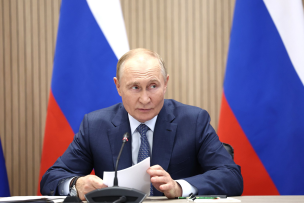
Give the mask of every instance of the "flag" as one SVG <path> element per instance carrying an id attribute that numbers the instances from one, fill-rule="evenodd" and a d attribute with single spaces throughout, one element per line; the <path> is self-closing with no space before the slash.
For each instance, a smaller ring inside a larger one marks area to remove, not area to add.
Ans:
<path id="1" fill-rule="evenodd" d="M 304 55 L 304 23 L 303 6 L 301 0 L 237 0 L 235 6 L 224 84 L 218 133 L 221 141 L 229 143 L 235 148 L 235 162 L 240 165 L 244 181 L 244 195 L 304 195 L 304 161 L 303 157 L 304 153 Z"/>
<path id="2" fill-rule="evenodd" d="M 6 168 L 5 161 L 2 148 L 1 139 L 0 140 L 0 181 L 0 197 L 8 197 L 10 196 L 10 192 L 8 180 Z"/>
<path id="3" fill-rule="evenodd" d="M 38 196 L 40 193 L 40 181 L 46 170 L 54 164 L 58 157 L 62 155 L 72 141 L 75 133 L 77 132 L 84 115 L 92 111 L 110 106 L 121 101 L 116 89 L 113 79 L 116 74 L 116 65 L 120 57 L 129 50 L 128 42 L 119 0 L 106 1 L 92 0 L 62 0 L 61 5 L 53 71 L 48 105 L 44 139 L 41 161 L 38 189 Z"/>

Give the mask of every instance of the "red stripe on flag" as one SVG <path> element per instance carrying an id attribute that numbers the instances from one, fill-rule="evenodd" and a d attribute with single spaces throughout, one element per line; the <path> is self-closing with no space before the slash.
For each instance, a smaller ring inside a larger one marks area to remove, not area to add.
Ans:
<path id="1" fill-rule="evenodd" d="M 245 134 L 240 126 L 229 105 L 223 92 L 222 98 L 222 102 L 221 107 L 219 124 L 218 133 L 221 141 L 231 144 L 235 151 L 235 162 L 241 166 L 241 171 L 243 176 L 244 182 L 244 190 L 243 195 L 280 195 L 277 189 L 256 153 L 250 143 Z"/>
<path id="2" fill-rule="evenodd" d="M 44 139 L 43 148 L 41 159 L 40 173 L 39 177 L 37 194 L 40 195 L 40 182 L 43 175 L 47 170 L 49 168 L 54 164 L 58 157 L 62 155 L 72 141 L 74 136 L 74 133 L 68 122 L 57 103 L 51 91 L 50 92 L 49 101 L 48 105 L 46 122 Z"/>

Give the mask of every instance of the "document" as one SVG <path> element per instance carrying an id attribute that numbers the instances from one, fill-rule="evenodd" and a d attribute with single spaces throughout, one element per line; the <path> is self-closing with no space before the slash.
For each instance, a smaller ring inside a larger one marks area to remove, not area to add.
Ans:
<path id="1" fill-rule="evenodd" d="M 55 202 L 53 203 L 59 202 L 63 202 L 66 197 L 67 196 L 11 196 L 13 197 L 8 197 L 0 198 L 0 202 L 7 202 L 5 203 L 12 202 L 16 203 L 19 202 Z"/>
<path id="2" fill-rule="evenodd" d="M 149 157 L 137 164 L 125 169 L 121 170 L 117 172 L 118 182 L 118 186 L 122 187 L 133 188 L 143 192 L 147 194 L 148 196 L 150 193 L 150 177 L 148 173 L 146 172 L 147 170 L 150 166 L 150 157 Z M 103 183 L 109 187 L 113 187 L 114 175 L 115 172 L 104 172 L 103 177 Z"/>

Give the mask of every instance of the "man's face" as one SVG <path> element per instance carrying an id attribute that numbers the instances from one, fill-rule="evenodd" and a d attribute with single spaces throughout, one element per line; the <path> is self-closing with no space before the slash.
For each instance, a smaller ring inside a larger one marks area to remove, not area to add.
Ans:
<path id="1" fill-rule="evenodd" d="M 121 71 L 120 82 L 115 77 L 114 80 L 119 94 L 122 98 L 122 101 L 125 108 L 128 113 L 137 120 L 142 123 L 151 119 L 155 116 L 159 114 L 164 102 L 164 97 L 166 90 L 169 77 L 168 75 L 165 82 L 161 70 L 160 65 L 157 59 L 151 56 L 144 54 L 136 54 L 136 55 L 127 60 L 124 64 Z"/>

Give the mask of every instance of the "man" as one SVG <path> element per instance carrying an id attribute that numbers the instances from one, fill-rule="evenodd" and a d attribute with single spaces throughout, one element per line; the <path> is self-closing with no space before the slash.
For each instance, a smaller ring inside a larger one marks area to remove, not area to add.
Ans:
<path id="1" fill-rule="evenodd" d="M 126 131 L 131 134 L 130 142 L 126 143 L 119 165 L 119 169 L 127 168 L 141 160 L 140 156 L 143 145 L 146 145 L 151 161 L 151 167 L 146 171 L 150 175 L 153 188 L 152 195 L 164 195 L 170 198 L 181 196 L 188 196 L 191 192 L 197 194 L 212 194 L 241 195 L 243 190 L 243 181 L 239 167 L 234 162 L 219 140 L 214 130 L 210 124 L 210 117 L 206 111 L 197 107 L 185 105 L 173 100 L 165 100 L 164 97 L 169 79 L 163 62 L 158 54 L 146 49 L 135 49 L 126 53 L 118 62 L 116 76 L 114 80 L 118 93 L 122 98 L 122 103 L 103 109 L 85 115 L 79 130 L 74 139 L 66 151 L 44 175 L 41 182 L 41 194 L 48 195 L 67 195 L 69 191 L 69 186 L 74 185 L 79 197 L 83 200 L 85 194 L 95 189 L 107 187 L 102 180 L 104 171 L 113 171 L 114 167 L 121 145 L 122 136 Z M 95 175 L 88 175 L 94 167 Z M 141 127 L 146 129 L 144 133 L 140 132 Z"/>

